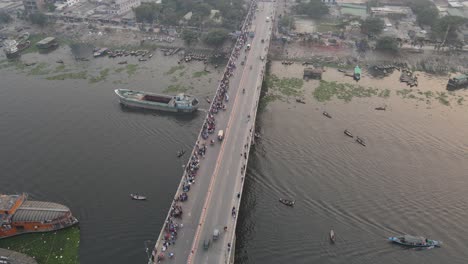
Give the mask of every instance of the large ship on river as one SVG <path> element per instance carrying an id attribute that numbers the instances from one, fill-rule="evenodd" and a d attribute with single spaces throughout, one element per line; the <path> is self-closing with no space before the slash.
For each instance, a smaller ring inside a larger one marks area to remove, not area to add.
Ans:
<path id="1" fill-rule="evenodd" d="M 78 223 L 78 221 L 72 214 L 69 208 L 60 204 L 50 202 L 34 201 L 28 200 L 28 194 L 21 194 L 19 195 L 0 195 L 0 239 L 26 233 L 45 232 L 54 231 L 72 226 Z"/>
<path id="2" fill-rule="evenodd" d="M 182 93 L 174 96 L 156 94 L 144 92 L 125 89 L 116 89 L 115 92 L 118 96 L 122 104 L 126 106 L 133 107 L 155 110 L 174 112 L 190 113 L 196 111 L 198 108 L 199 101 L 196 98 Z"/>

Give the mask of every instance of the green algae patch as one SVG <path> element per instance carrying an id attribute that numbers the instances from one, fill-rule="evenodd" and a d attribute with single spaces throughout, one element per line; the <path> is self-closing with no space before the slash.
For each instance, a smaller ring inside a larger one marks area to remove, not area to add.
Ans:
<path id="1" fill-rule="evenodd" d="M 181 65 L 177 65 L 179 66 L 174 66 L 169 69 L 170 70 L 165 73 L 166 75 L 170 75 L 174 73 L 179 70 L 181 70 L 185 68 L 185 66 Z"/>
<path id="2" fill-rule="evenodd" d="M 303 80 L 298 78 L 279 78 L 275 75 L 272 75 L 267 77 L 266 82 L 266 86 L 271 90 L 280 92 L 282 95 L 289 96 L 297 96 L 302 95 Z"/>
<path id="3" fill-rule="evenodd" d="M 62 65 L 57 66 L 54 70 L 54 71 L 52 72 L 57 73 L 65 71 L 66 66 L 62 64 Z"/>
<path id="4" fill-rule="evenodd" d="M 261 97 L 259 102 L 258 109 L 259 111 L 263 111 L 267 106 L 270 102 L 275 102 L 273 101 L 280 100 L 281 98 L 281 96 L 273 94 L 266 94 Z"/>
<path id="5" fill-rule="evenodd" d="M 174 85 L 170 85 L 162 92 L 167 93 L 173 94 L 178 93 L 183 93 L 188 91 L 189 89 L 189 88 L 179 84 L 172 84 Z"/>
<path id="6" fill-rule="evenodd" d="M 135 74 L 138 68 L 138 65 L 134 64 L 128 64 L 126 67 L 126 71 L 129 77 L 130 76 L 131 76 Z"/>
<path id="7" fill-rule="evenodd" d="M 65 73 L 53 76 L 48 77 L 45 79 L 50 80 L 57 80 L 76 79 L 87 79 L 87 72 L 85 71 L 80 71 L 82 72 L 70 73 Z"/>
<path id="8" fill-rule="evenodd" d="M 94 77 L 91 77 L 89 81 L 89 83 L 96 83 L 102 81 L 106 79 L 108 75 L 110 70 L 108 69 L 103 69 L 105 70 L 101 70 L 99 75 Z"/>
<path id="9" fill-rule="evenodd" d="M 71 227 L 69 228 L 53 232 L 29 234 L 22 235 L 14 237 L 2 239 L 0 241 L 0 248 L 4 248 L 22 253 L 34 258 L 40 264 L 79 264 L 78 256 L 80 240 L 80 231 L 78 227 Z"/>
<path id="10" fill-rule="evenodd" d="M 385 89 L 381 91 L 380 92 L 378 95 L 379 97 L 386 98 L 390 97 L 391 91 L 389 89 Z"/>
<path id="11" fill-rule="evenodd" d="M 203 76 L 208 74 L 208 72 L 206 71 L 197 71 L 199 72 L 194 72 L 192 75 L 193 78 L 199 78 Z"/>
<path id="12" fill-rule="evenodd" d="M 50 73 L 50 69 L 49 71 L 48 67 L 47 63 L 40 63 L 30 70 L 29 75 L 46 75 Z"/>
<path id="13" fill-rule="evenodd" d="M 436 98 L 440 103 L 444 105 L 449 106 L 450 104 L 447 93 L 443 92 L 436 92 L 437 96 Z"/>
<path id="14" fill-rule="evenodd" d="M 370 87 L 365 87 L 357 85 L 347 83 L 329 82 L 322 80 L 317 88 L 313 91 L 313 95 L 316 100 L 320 102 L 330 101 L 335 97 L 346 102 L 350 102 L 353 97 L 365 98 L 375 96 L 379 94 L 379 89 Z M 384 92 L 381 97 L 383 97 L 387 94 Z M 390 90 L 387 95 L 390 96 Z"/>

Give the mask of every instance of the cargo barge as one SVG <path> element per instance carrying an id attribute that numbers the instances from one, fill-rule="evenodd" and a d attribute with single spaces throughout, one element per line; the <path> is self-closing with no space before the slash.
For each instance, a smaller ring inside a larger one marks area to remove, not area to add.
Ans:
<path id="1" fill-rule="evenodd" d="M 120 100 L 121 104 L 129 107 L 133 107 L 146 109 L 153 110 L 158 110 L 172 112 L 191 113 L 197 110 L 199 102 L 196 98 L 182 93 L 175 96 L 163 95 L 125 89 L 116 89 L 115 92 L 118 96 Z"/>
<path id="2" fill-rule="evenodd" d="M 19 195 L 0 195 L 0 239 L 27 233 L 44 232 L 48 232 L 66 228 L 78 224 L 78 220 L 73 216 L 69 208 L 60 204 L 50 202 L 34 201 L 28 200 L 28 195 L 23 193 Z"/>

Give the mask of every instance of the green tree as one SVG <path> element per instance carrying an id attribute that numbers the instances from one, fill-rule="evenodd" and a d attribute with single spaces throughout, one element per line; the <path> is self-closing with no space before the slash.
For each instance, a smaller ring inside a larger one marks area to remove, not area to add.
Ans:
<path id="1" fill-rule="evenodd" d="M 391 37 L 386 36 L 388 37 L 383 37 L 378 39 L 376 45 L 376 49 L 378 50 L 394 52 L 398 52 L 399 50 L 399 44 L 397 40 Z"/>
<path id="2" fill-rule="evenodd" d="M 47 10 L 50 12 L 54 12 L 56 10 L 56 6 L 52 3 L 48 3 L 45 5 Z"/>
<path id="3" fill-rule="evenodd" d="M 137 22 L 141 22 L 152 23 L 159 17 L 161 13 L 161 6 L 155 3 L 142 3 L 141 5 L 133 9 L 136 19 Z"/>
<path id="4" fill-rule="evenodd" d="M 204 40 L 205 43 L 212 46 L 219 46 L 223 44 L 226 39 L 228 35 L 228 32 L 224 29 L 214 29 L 210 31 L 209 31 L 205 37 Z"/>
<path id="5" fill-rule="evenodd" d="M 462 17 L 456 16 L 444 16 L 436 21 L 432 29 L 433 38 L 434 37 L 446 43 L 451 44 L 458 42 L 458 36 L 457 32 L 463 24 L 467 23 L 468 19 Z"/>
<path id="6" fill-rule="evenodd" d="M 439 16 L 439 13 L 437 8 L 433 2 L 429 0 L 412 0 L 408 2 L 408 4 L 416 15 L 417 17 L 417 22 L 421 25 L 427 25 L 432 26 Z"/>
<path id="7" fill-rule="evenodd" d="M 287 16 L 285 15 L 280 18 L 278 24 L 282 27 L 293 29 L 295 29 L 295 24 L 294 17 L 290 16 Z"/>
<path id="8" fill-rule="evenodd" d="M 29 18 L 31 22 L 31 23 L 36 24 L 42 27 L 46 25 L 48 21 L 47 16 L 42 13 L 32 13 L 34 14 L 30 14 Z"/>
<path id="9" fill-rule="evenodd" d="M 183 40 L 184 40 L 187 45 L 191 45 L 191 44 L 196 42 L 198 41 L 199 33 L 195 31 L 186 29 L 185 28 L 182 32 L 181 36 Z"/>
<path id="10" fill-rule="evenodd" d="M 306 3 L 302 3 L 302 2 L 295 6 L 294 10 L 299 14 L 307 15 L 311 18 L 318 19 L 328 14 L 329 13 L 329 9 L 327 5 L 320 0 L 310 0 L 310 1 Z"/>
<path id="11" fill-rule="evenodd" d="M 4 11 L 0 11 L 0 24 L 4 24 L 8 23 L 12 21 L 12 17 L 8 13 Z"/>
<path id="12" fill-rule="evenodd" d="M 361 32 L 365 34 L 372 35 L 378 35 L 381 33 L 385 26 L 384 22 L 382 19 L 375 17 L 369 17 L 361 23 Z"/>

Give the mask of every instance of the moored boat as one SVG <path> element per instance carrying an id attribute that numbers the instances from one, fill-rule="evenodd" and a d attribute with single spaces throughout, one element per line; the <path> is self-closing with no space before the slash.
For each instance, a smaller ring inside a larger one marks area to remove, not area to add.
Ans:
<path id="1" fill-rule="evenodd" d="M 136 194 L 130 194 L 130 196 L 132 199 L 133 200 L 142 200 L 140 201 L 144 200 L 147 200 L 146 196 L 144 196 Z"/>
<path id="2" fill-rule="evenodd" d="M 172 112 L 191 113 L 197 110 L 199 102 L 196 98 L 182 93 L 175 96 L 163 95 L 139 91 L 135 91 L 126 89 L 116 89 L 115 92 L 118 96 L 122 104 L 129 107 L 134 107 L 147 109 L 154 110 L 158 110 Z"/>
<path id="3" fill-rule="evenodd" d="M 362 146 L 366 146 L 366 144 L 364 140 L 362 138 L 358 137 L 356 138 L 356 142 L 362 145 Z"/>
<path id="4" fill-rule="evenodd" d="M 361 68 L 358 66 L 357 65 L 354 69 L 354 78 L 356 81 L 360 80 L 361 76 Z"/>
<path id="5" fill-rule="evenodd" d="M 285 205 L 293 207 L 295 203 L 295 200 L 289 200 L 281 198 L 280 197 L 279 202 L 280 202 L 284 204 Z"/>
<path id="6" fill-rule="evenodd" d="M 58 230 L 72 226 L 78 223 L 78 221 L 72 214 L 69 208 L 60 204 L 50 202 L 36 201 L 28 200 L 28 194 L 22 194 L 20 195 L 0 195 L 0 239 L 3 238 L 27 233 L 46 232 Z"/>
<path id="7" fill-rule="evenodd" d="M 420 236 L 402 235 L 404 236 L 394 237 L 389 237 L 388 240 L 394 243 L 410 247 L 440 247 L 443 243 L 440 241 L 428 239 Z"/>
<path id="8" fill-rule="evenodd" d="M 350 133 L 352 132 L 349 132 L 346 128 L 344 131 L 344 134 L 350 137 L 352 137 L 354 136 Z"/>

